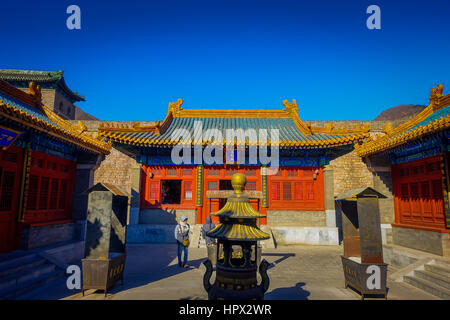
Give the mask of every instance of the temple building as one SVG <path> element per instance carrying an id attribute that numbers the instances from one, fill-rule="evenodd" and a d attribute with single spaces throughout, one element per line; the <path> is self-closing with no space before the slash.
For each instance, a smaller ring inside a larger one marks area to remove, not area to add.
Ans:
<path id="1" fill-rule="evenodd" d="M 436 89 L 432 87 L 428 106 L 414 117 L 394 128 L 389 124 L 384 128 L 385 135 L 376 138 L 359 145 L 355 145 L 356 151 L 374 171 L 385 171 L 380 174 L 385 184 L 389 186 L 391 193 L 395 215 L 395 220 L 392 224 L 392 244 L 424 251 L 439 255 L 450 256 L 450 243 L 449 160 L 450 94 L 443 95 L 443 85 L 438 85 Z M 384 168 L 389 170 L 379 170 Z"/>
<path id="2" fill-rule="evenodd" d="M 170 103 L 166 118 L 161 122 L 157 121 L 154 125 L 143 125 L 139 123 L 115 125 L 103 121 L 98 128 L 100 134 L 113 144 L 114 148 L 135 159 L 139 165 L 132 173 L 132 195 L 127 238 L 130 243 L 151 241 L 155 233 L 147 230 L 166 224 L 173 224 L 180 215 L 187 215 L 191 224 L 203 224 L 210 213 L 218 210 L 225 204 L 227 191 L 231 190 L 231 178 L 234 173 L 244 173 L 247 179 L 246 191 L 250 194 L 252 205 L 268 217 L 258 222 L 263 226 L 292 225 L 293 220 L 302 227 L 294 230 L 294 237 L 308 237 L 317 244 L 338 244 L 334 207 L 333 174 L 328 165 L 332 159 L 353 150 L 353 145 L 369 137 L 369 126 L 352 126 L 334 127 L 331 123 L 319 128 L 299 119 L 296 101 L 283 101 L 284 110 L 186 110 L 181 107 L 182 99 L 176 102 Z M 265 175 L 263 170 L 271 170 L 271 163 L 264 162 L 261 157 L 251 160 L 252 147 L 260 157 L 262 148 L 272 155 L 271 146 L 271 129 L 278 129 L 279 170 L 274 174 Z M 184 162 L 175 161 L 172 156 L 173 149 L 181 145 L 188 146 L 187 156 L 182 151 Z M 258 134 L 261 129 L 268 129 L 267 141 L 249 133 L 252 129 Z M 237 134 L 229 138 L 227 129 L 242 129 L 243 135 Z M 205 154 L 212 155 L 213 161 L 205 162 Z M 224 152 L 218 155 L 217 146 L 223 147 Z M 167 237 L 171 237 L 171 231 L 167 231 Z M 195 158 L 199 155 L 204 157 L 199 160 Z M 227 145 L 234 149 L 227 149 Z"/>
<path id="3" fill-rule="evenodd" d="M 81 193 L 92 185 L 94 170 L 110 151 L 111 145 L 87 132 L 85 127 L 81 122 L 77 125 L 72 125 L 62 118 L 43 102 L 42 88 L 34 82 L 29 82 L 27 90 L 19 89 L 4 81 L 0 80 L 0 233 L 0 252 L 4 253 L 18 249 L 27 250 L 58 245 L 64 243 L 70 243 L 64 250 L 59 250 L 57 254 L 62 261 L 69 261 L 83 257 L 84 246 L 82 242 L 86 223 L 87 196 Z M 56 91 L 60 95 L 59 90 L 66 91 L 67 99 L 75 99 L 76 95 L 69 90 L 61 78 Z"/>

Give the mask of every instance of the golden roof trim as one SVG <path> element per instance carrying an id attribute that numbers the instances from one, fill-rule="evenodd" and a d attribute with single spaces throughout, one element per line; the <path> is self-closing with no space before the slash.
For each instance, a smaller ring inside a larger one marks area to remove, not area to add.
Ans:
<path id="1" fill-rule="evenodd" d="M 112 143 L 103 141 L 102 137 L 95 138 L 90 136 L 85 132 L 86 126 L 79 121 L 79 126 L 74 126 L 61 118 L 49 108 L 45 105 L 41 105 L 42 112 L 53 122 L 59 126 L 47 122 L 20 109 L 7 103 L 0 99 L 0 107 L 5 109 L 4 116 L 27 126 L 37 129 L 53 136 L 61 138 L 61 137 L 70 142 L 87 149 L 104 154 L 109 154 L 112 147 Z"/>
<path id="2" fill-rule="evenodd" d="M 114 131 L 115 132 L 144 132 L 142 131 L 153 132 L 159 135 L 169 126 L 173 118 L 245 118 L 249 118 L 249 114 L 251 114 L 253 118 L 289 118 L 293 120 L 297 127 L 304 135 L 308 136 L 313 135 L 309 125 L 300 119 L 298 113 L 298 109 L 295 98 L 292 103 L 287 100 L 282 100 L 285 108 L 281 110 L 240 110 L 200 109 L 183 109 L 181 106 L 183 102 L 183 99 L 179 99 L 175 102 L 169 102 L 168 112 L 165 119 L 160 124 L 159 120 L 154 126 L 149 126 L 141 127 L 138 123 L 132 126 L 122 124 L 122 125 L 111 123 L 100 123 L 98 128 L 100 132 Z"/>

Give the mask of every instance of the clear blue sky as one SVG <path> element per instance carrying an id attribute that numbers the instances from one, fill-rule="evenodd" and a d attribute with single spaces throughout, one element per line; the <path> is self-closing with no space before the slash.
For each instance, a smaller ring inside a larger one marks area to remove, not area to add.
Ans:
<path id="1" fill-rule="evenodd" d="M 430 87 L 443 83 L 445 93 L 450 90 L 450 0 L 370 0 L 274 1 L 218 0 L 102 1 L 62 0 L 16 1 L 2 0 L 0 6 L 2 21 L 2 33 L 0 45 L 0 68 L 10 68 L 65 71 L 65 78 L 70 88 L 86 96 L 87 101 L 77 104 L 85 110 L 103 120 L 164 120 L 168 103 L 182 97 L 184 109 L 197 108 L 282 109 L 282 99 L 297 99 L 301 118 L 307 120 L 371 120 L 386 108 L 401 104 L 427 104 Z M 66 29 L 66 7 L 75 3 L 81 7 L 81 30 Z M 371 3 L 381 7 L 381 30 L 367 30 L 366 25 L 366 9 Z"/>

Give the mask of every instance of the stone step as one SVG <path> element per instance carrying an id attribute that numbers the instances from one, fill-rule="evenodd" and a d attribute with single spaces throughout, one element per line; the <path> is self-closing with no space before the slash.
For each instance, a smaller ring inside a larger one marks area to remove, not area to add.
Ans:
<path id="1" fill-rule="evenodd" d="M 34 255 L 33 254 L 29 260 L 28 258 L 26 262 L 21 260 L 19 261 L 15 261 L 15 263 L 11 265 L 10 265 L 6 268 L 0 270 L 0 282 L 4 279 L 9 278 L 7 277 L 12 277 L 16 274 L 21 274 L 25 273 L 30 269 L 35 268 L 47 262 L 44 258 Z"/>
<path id="2" fill-rule="evenodd" d="M 450 270 L 450 261 L 438 260 L 436 258 L 435 263 L 435 264 L 445 268 L 449 270 Z"/>
<path id="3" fill-rule="evenodd" d="M 446 300 L 450 299 L 450 291 L 445 288 L 435 284 L 429 281 L 413 276 L 404 276 L 404 281 L 409 284 L 414 286 L 431 294 Z"/>
<path id="4" fill-rule="evenodd" d="M 415 269 L 414 274 L 417 278 L 420 278 L 426 280 L 435 284 L 443 287 L 449 290 L 450 290 L 450 279 L 449 277 L 440 275 L 433 272 L 428 271 L 424 270 L 416 270 Z"/>
<path id="5" fill-rule="evenodd" d="M 64 270 L 56 269 L 52 271 L 42 274 L 38 277 L 29 280 L 19 284 L 11 290 L 0 292 L 0 300 L 6 300 L 21 299 L 21 296 L 25 295 L 30 292 L 48 284 L 61 278 L 64 277 Z"/>
<path id="6" fill-rule="evenodd" d="M 28 252 L 25 253 L 20 251 L 16 251 L 8 254 L 1 255 L 0 266 L 0 272 L 25 264 L 29 263 L 31 261 L 36 258 L 37 254 Z M 1 279 L 1 274 L 0 277 Z"/>
<path id="7" fill-rule="evenodd" d="M 53 272 L 55 269 L 55 265 L 46 263 L 47 264 L 40 265 L 36 267 L 31 267 L 26 269 L 19 272 L 15 272 L 15 273 L 7 277 L 0 279 L 0 292 L 8 292 L 12 290 L 16 287 L 33 279 L 38 278 L 43 275 Z"/>
<path id="8" fill-rule="evenodd" d="M 426 271 L 429 271 L 442 276 L 447 277 L 450 279 L 450 268 L 447 268 L 438 264 L 425 264 L 424 267 Z"/>

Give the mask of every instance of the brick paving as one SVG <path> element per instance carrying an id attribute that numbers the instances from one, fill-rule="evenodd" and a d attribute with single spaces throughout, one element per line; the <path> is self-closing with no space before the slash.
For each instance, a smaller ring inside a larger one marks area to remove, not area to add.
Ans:
<path id="1" fill-rule="evenodd" d="M 28 296 L 27 299 L 83 299 L 87 300 L 108 299 L 138 300 L 157 299 L 171 300 L 186 299 L 208 299 L 202 284 L 202 280 L 205 269 L 201 262 L 206 258 L 206 248 L 189 248 L 189 259 L 190 269 L 180 268 L 177 263 L 176 252 L 176 245 L 168 244 L 143 244 L 141 245 L 129 245 L 127 251 L 127 259 L 124 284 L 118 283 L 108 294 L 105 299 L 103 291 L 88 290 L 83 298 L 79 290 L 67 290 L 64 279 L 50 286 L 43 288 Z M 273 265 L 268 272 L 271 281 L 270 286 L 265 296 L 266 300 L 282 299 L 287 300 L 349 300 L 360 299 L 359 295 L 349 289 L 344 289 L 344 279 L 340 257 L 343 250 L 341 246 L 293 246 L 263 250 L 263 258 Z M 428 300 L 437 298 L 414 287 L 404 283 L 393 282 L 388 280 L 388 299 L 417 300 Z M 394 273 L 395 269 L 389 266 L 388 273 Z"/>

